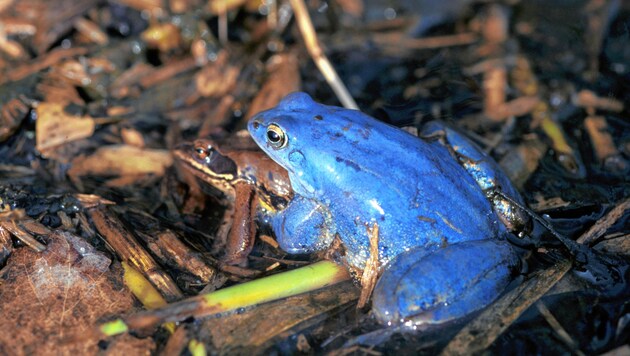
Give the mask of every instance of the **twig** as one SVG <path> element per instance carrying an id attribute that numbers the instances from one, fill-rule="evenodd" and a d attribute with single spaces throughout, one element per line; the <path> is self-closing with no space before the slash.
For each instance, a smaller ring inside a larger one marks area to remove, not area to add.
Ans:
<path id="1" fill-rule="evenodd" d="M 297 23 L 308 51 L 317 66 L 329 84 L 344 107 L 350 109 L 359 110 L 358 106 L 339 77 L 334 68 L 324 53 L 319 43 L 305 4 L 303 0 L 291 0 L 290 2 L 294 11 Z"/>
<path id="2" fill-rule="evenodd" d="M 566 346 L 570 348 L 573 353 L 579 356 L 583 356 L 584 354 L 578 347 L 577 343 L 571 337 L 542 301 L 538 301 L 536 304 L 537 309 L 553 330 L 559 338 Z"/>

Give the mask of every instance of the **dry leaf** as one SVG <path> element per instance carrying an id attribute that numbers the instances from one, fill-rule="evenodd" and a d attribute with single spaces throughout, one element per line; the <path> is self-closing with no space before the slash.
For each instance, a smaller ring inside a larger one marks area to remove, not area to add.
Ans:
<path id="1" fill-rule="evenodd" d="M 133 146 L 125 145 L 114 145 L 110 146 L 105 146 L 100 148 L 90 156 L 82 156 L 75 158 L 72 162 L 72 167 L 68 171 L 68 175 L 74 178 L 87 175 L 106 176 L 115 176 L 153 174 L 160 176 L 164 174 L 165 170 L 172 165 L 172 156 L 168 150 L 138 148 Z"/>
<path id="2" fill-rule="evenodd" d="M 64 112 L 62 105 L 55 103 L 42 102 L 36 108 L 38 118 L 36 125 L 36 148 L 46 157 L 48 152 L 46 151 L 69 142 L 89 137 L 94 133 L 95 123 L 91 118 L 71 115 Z"/>
<path id="3" fill-rule="evenodd" d="M 63 339 L 70 335 L 92 327 L 102 318 L 130 311 L 134 304 L 133 295 L 122 286 L 122 272 L 118 264 L 114 270 L 110 269 L 110 259 L 96 250 L 81 238 L 69 233 L 56 233 L 51 236 L 47 250 L 42 253 L 37 253 L 25 248 L 17 249 L 13 254 L 9 263 L 2 271 L 3 282 L 0 286 L 0 311 L 3 321 L 0 325 L 0 348 L 3 354 L 96 354 L 99 350 L 98 340 L 74 343 L 62 343 Z M 126 337 L 127 342 L 135 342 L 135 353 L 154 348 L 154 342 L 147 338 L 138 344 L 137 339 Z"/>

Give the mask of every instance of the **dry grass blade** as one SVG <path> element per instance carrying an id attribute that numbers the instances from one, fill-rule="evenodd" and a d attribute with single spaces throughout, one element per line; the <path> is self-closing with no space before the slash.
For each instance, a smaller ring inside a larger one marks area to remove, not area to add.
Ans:
<path id="1" fill-rule="evenodd" d="M 570 348 L 573 353 L 579 356 L 583 356 L 585 354 L 579 350 L 577 342 L 571 338 L 571 337 L 567 332 L 561 325 L 558 320 L 554 317 L 552 313 L 545 305 L 542 301 L 539 301 L 535 304 L 538 310 L 552 328 L 557 336 L 566 346 Z"/>
<path id="2" fill-rule="evenodd" d="M 377 281 L 379 268 L 380 267 L 378 246 L 379 242 L 379 228 L 377 223 L 374 223 L 368 230 L 370 246 L 370 255 L 362 274 L 361 279 L 361 287 L 362 285 L 361 294 L 356 308 L 363 308 L 367 303 L 373 291 Z"/>

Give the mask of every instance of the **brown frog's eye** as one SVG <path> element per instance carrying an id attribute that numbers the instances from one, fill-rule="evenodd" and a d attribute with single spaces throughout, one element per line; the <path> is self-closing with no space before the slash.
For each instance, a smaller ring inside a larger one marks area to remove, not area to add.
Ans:
<path id="1" fill-rule="evenodd" d="M 195 146 L 194 149 L 195 153 L 199 159 L 203 160 L 209 156 L 209 150 L 206 148 L 202 146 Z"/>
<path id="2" fill-rule="evenodd" d="M 267 139 L 267 143 L 275 149 L 280 149 L 285 148 L 288 142 L 288 138 L 285 132 L 276 124 L 270 124 L 267 128 L 267 133 L 266 131 Z"/>

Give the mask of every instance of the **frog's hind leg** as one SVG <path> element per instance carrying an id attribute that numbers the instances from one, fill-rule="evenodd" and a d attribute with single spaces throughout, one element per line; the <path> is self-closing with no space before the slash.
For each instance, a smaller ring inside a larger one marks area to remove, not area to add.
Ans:
<path id="1" fill-rule="evenodd" d="M 462 317 L 489 304 L 500 295 L 512 279 L 512 274 L 519 264 L 519 259 L 507 242 L 498 240 L 478 240 L 454 244 L 427 254 L 422 248 L 411 250 L 398 256 L 390 265 L 377 285 L 373 295 L 373 312 L 380 322 L 388 324 L 410 323 L 414 325 L 431 324 L 439 324 Z"/>
<path id="2" fill-rule="evenodd" d="M 529 216 L 524 210 L 519 208 L 518 205 L 524 205 L 522 198 L 507 176 L 503 172 L 497 163 L 464 135 L 456 130 L 438 121 L 432 121 L 424 125 L 419 135 L 423 139 L 437 141 L 449 150 L 473 179 L 486 194 L 499 218 L 509 230 L 521 234 L 527 234 L 531 228 L 531 224 Z M 493 194 L 499 190 L 502 194 Z M 503 199 L 503 195 L 508 197 L 511 199 Z M 518 203 L 513 205 L 510 200 Z"/>
<path id="3" fill-rule="evenodd" d="M 428 141 L 435 140 L 448 149 L 451 153 L 462 165 L 475 180 L 483 190 L 501 188 L 504 184 L 509 190 L 512 186 L 508 179 L 503 173 L 495 161 L 464 135 L 456 130 L 438 121 L 432 121 L 425 124 L 418 136 Z M 517 192 L 507 191 L 505 193 L 511 196 Z"/>

